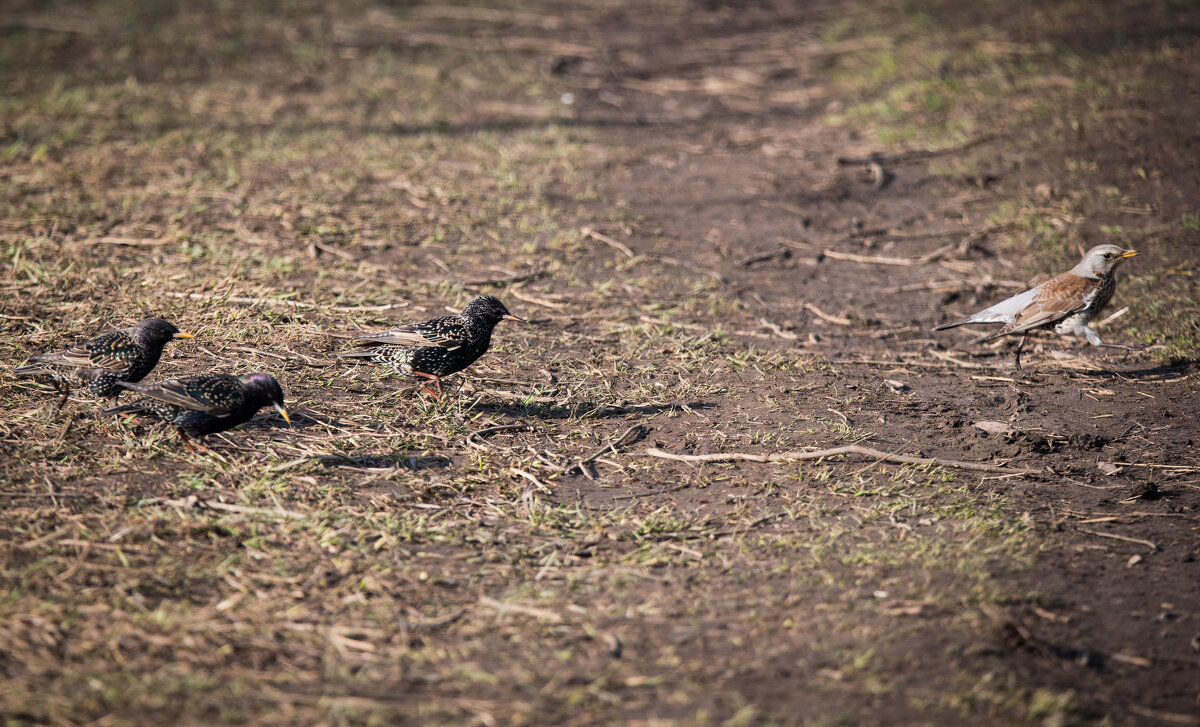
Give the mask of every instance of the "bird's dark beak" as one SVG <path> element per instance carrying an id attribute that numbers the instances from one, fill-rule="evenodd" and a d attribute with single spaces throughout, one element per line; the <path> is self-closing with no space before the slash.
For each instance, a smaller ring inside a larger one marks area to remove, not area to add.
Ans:
<path id="1" fill-rule="evenodd" d="M 528 322 L 527 319 L 524 319 L 511 314 L 507 314 L 502 316 L 502 320 L 509 320 L 517 322 L 524 323 Z"/>
<path id="2" fill-rule="evenodd" d="M 191 339 L 195 337 L 193 334 L 185 331 L 179 331 L 172 335 L 172 339 Z"/>
<path id="3" fill-rule="evenodd" d="M 1121 254 L 1121 258 L 1124 259 L 1131 258 L 1140 254 L 1136 251 L 1132 250 L 1126 250 Z"/>
<path id="4" fill-rule="evenodd" d="M 273 404 L 274 407 L 284 419 L 286 423 L 290 424 L 290 418 L 286 409 L 283 405 L 278 403 Z"/>

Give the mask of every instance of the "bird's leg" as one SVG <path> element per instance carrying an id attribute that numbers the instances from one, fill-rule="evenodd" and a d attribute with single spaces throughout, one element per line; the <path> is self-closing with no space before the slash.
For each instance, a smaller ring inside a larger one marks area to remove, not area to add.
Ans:
<path id="1" fill-rule="evenodd" d="M 437 400 L 441 400 L 443 393 L 443 389 L 440 377 L 422 372 L 417 371 L 413 371 L 412 375 L 434 382 L 437 388 L 436 393 L 429 388 L 428 384 L 423 384 L 422 388 Z"/>
<path id="2" fill-rule="evenodd" d="M 1151 344 L 1136 345 L 1134 346 L 1110 343 L 1101 343 L 1096 345 L 1100 347 L 1113 348 L 1133 352 L 1144 350 L 1146 348 Z"/>
<path id="3" fill-rule="evenodd" d="M 56 413 L 60 411 L 69 399 L 70 391 L 70 385 L 56 378 L 52 380 L 54 383 L 56 391 L 61 394 L 55 409 Z"/>
<path id="4" fill-rule="evenodd" d="M 200 442 L 194 440 L 190 437 L 181 429 L 176 429 L 177 434 L 187 450 L 193 453 L 199 453 L 211 451 L 209 447 Z"/>
<path id="5" fill-rule="evenodd" d="M 178 437 L 188 451 L 194 453 L 198 452 L 198 451 L 188 436 L 181 430 L 177 430 Z"/>
<path id="6" fill-rule="evenodd" d="M 1020 362 L 1020 354 L 1028 336 L 1028 331 L 1024 332 L 1015 352 L 1015 365 L 1017 371 L 1023 372 Z"/>
<path id="7" fill-rule="evenodd" d="M 1131 352 L 1135 351 L 1139 351 L 1146 348 L 1151 344 L 1147 344 L 1136 346 L 1132 346 L 1102 342 L 1098 334 L 1089 327 L 1085 327 L 1083 333 L 1090 344 L 1095 347 L 1099 347 L 1114 348 Z"/>

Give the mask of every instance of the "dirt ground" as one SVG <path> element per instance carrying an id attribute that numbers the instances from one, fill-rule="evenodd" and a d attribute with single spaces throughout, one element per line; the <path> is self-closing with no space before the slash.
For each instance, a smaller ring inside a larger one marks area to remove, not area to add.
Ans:
<path id="1" fill-rule="evenodd" d="M 246 724 L 1200 725 L 1200 462 L 1195 412 L 1200 411 L 1200 177 L 1199 8 L 1189 3 L 752 2 L 389 4 L 168 5 L 117 0 L 90 5 L 0 4 L 3 277 L 4 368 L 97 331 L 161 313 L 198 336 L 172 346 L 151 379 L 204 370 L 272 370 L 285 385 L 295 425 L 267 414 L 191 453 L 164 429 L 105 418 L 85 399 L 56 412 L 48 385 L 1 375 L 0 712 L 10 724 Z M 1045 280 L 1103 241 L 1139 250 L 1123 267 L 1104 340 L 1151 345 L 1131 354 L 1040 335 L 1014 370 L 1011 340 L 972 345 L 973 331 L 929 329 Z M 486 291 L 532 322 L 498 328 L 491 351 L 435 403 L 410 382 L 336 359 L 345 335 L 440 314 Z M 877 452 L 804 457 L 851 444 Z"/>

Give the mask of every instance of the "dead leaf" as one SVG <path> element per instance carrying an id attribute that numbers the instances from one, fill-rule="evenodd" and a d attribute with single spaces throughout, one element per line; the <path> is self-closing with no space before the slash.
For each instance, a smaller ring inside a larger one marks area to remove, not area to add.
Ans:
<path id="1" fill-rule="evenodd" d="M 984 431 L 990 434 L 1007 434 L 1013 431 L 1009 424 L 1004 422 L 983 420 L 974 423 L 975 427 Z"/>
<path id="2" fill-rule="evenodd" d="M 1124 468 L 1110 462 L 1098 461 L 1097 463 L 1097 467 L 1101 473 L 1107 476 L 1112 476 L 1124 471 Z"/>

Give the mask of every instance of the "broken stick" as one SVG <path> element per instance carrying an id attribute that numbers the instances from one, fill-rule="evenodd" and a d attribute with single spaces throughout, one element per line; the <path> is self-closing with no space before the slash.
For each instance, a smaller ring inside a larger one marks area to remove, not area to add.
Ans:
<path id="1" fill-rule="evenodd" d="M 787 462 L 819 459 L 848 454 L 857 454 L 892 463 L 941 466 L 973 471 L 993 472 L 1014 475 L 1034 476 L 1042 473 L 1032 470 L 1024 470 L 983 463 L 920 457 L 885 452 L 858 445 L 847 445 L 823 450 L 781 452 L 762 455 L 747 453 L 719 453 L 700 455 L 684 455 L 671 453 L 652 447 L 647 449 L 645 453 L 650 456 L 687 462 L 718 462 L 741 461 L 764 462 Z"/>

